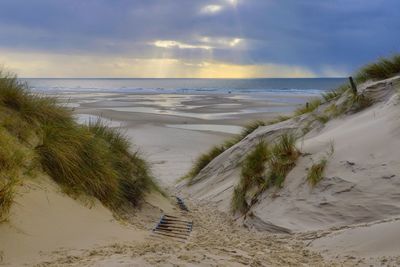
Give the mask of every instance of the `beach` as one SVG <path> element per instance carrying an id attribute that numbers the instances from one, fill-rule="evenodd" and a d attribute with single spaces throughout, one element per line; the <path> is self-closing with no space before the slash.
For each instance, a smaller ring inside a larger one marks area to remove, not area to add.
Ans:
<path id="1" fill-rule="evenodd" d="M 400 37 L 398 33 L 400 1 L 316 1 L 217 0 L 211 1 L 101 1 L 1 0 L 0 6 L 0 266 L 71 267 L 87 266 L 94 267 L 280 267 L 343 267 L 400 266 Z"/>
<path id="2" fill-rule="evenodd" d="M 165 186 L 172 186 L 177 180 L 188 172 L 194 160 L 201 154 L 207 151 L 213 146 L 221 143 L 225 140 L 239 134 L 245 125 L 254 120 L 262 120 L 266 122 L 279 115 L 291 114 L 295 107 L 314 96 L 290 94 L 283 95 L 275 94 L 259 95 L 239 94 L 235 95 L 231 94 L 218 95 L 212 94 L 195 95 L 179 94 L 114 94 L 100 93 L 95 96 L 83 93 L 61 98 L 70 106 L 74 106 L 74 114 L 81 123 L 93 122 L 100 118 L 109 126 L 121 128 L 126 135 L 131 139 L 133 143 L 152 164 L 155 177 Z"/>
<path id="3" fill-rule="evenodd" d="M 93 125 L 100 121 L 104 125 L 119 131 L 131 144 L 130 151 L 148 163 L 152 175 L 162 191 L 148 191 L 138 206 L 120 215 L 93 197 L 69 195 L 46 174 L 41 173 L 34 179 L 21 183 L 7 222 L 0 225 L 0 232 L 5 241 L 0 246 L 2 264 L 13 266 L 28 264 L 42 266 L 274 266 L 349 266 L 398 262 L 395 230 L 398 225 L 396 179 L 398 162 L 393 160 L 395 146 L 388 147 L 384 140 L 396 144 L 398 129 L 391 122 L 398 120 L 397 109 L 398 99 L 392 84 L 399 82 L 397 76 L 391 80 L 364 85 L 361 92 L 376 102 L 370 108 L 351 114 L 354 102 L 345 102 L 352 97 L 348 91 L 299 114 L 299 107 L 307 107 L 304 103 L 312 103 L 321 93 L 307 91 L 297 92 L 208 92 L 122 92 L 118 90 L 80 89 L 74 88 L 67 92 L 56 90 L 40 91 L 40 95 L 56 97 L 58 107 L 66 107 L 72 114 L 75 127 L 86 129 L 78 125 Z M 242 165 L 253 148 L 266 140 L 272 145 L 288 131 L 300 133 L 301 138 L 294 144 L 298 158 L 282 187 L 277 186 L 262 193 L 246 216 L 231 212 L 232 194 L 243 175 Z M 184 241 L 166 236 L 157 236 L 154 231 L 164 214 L 193 223 L 190 234 Z M 200 155 L 208 153 L 213 146 L 220 146 L 227 140 L 236 140 L 234 144 L 226 148 L 202 169 L 190 183 L 184 179 Z M 306 175 L 312 165 L 320 158 L 330 162 L 317 186 L 311 186 Z M 237 139 L 249 123 L 256 120 L 264 121 L 249 133 Z M 182 197 L 190 212 L 180 209 L 175 196 Z M 329 114 L 339 110 L 346 114 L 339 117 Z M 268 123 L 280 116 L 284 118 L 280 122 Z M 381 184 L 376 186 L 376 177 L 381 177 Z M 349 143 L 353 136 L 364 136 Z M 376 157 L 368 151 L 374 151 L 381 157 Z M 368 210 L 375 206 L 373 214 Z"/>
<path id="4" fill-rule="evenodd" d="M 44 266 L 58 265 L 62 266 L 95 264 L 97 266 L 120 265 L 122 261 L 131 266 L 151 266 L 160 262 L 160 257 L 154 249 L 166 249 L 166 254 L 162 257 L 169 260 L 170 264 L 196 263 L 207 255 L 207 264 L 233 264 L 234 259 L 241 259 L 237 266 L 242 266 L 252 262 L 249 248 L 243 247 L 244 252 L 235 252 L 242 231 L 239 225 L 235 226 L 237 233 L 229 234 L 230 226 L 221 223 L 226 219 L 231 226 L 236 224 L 228 216 L 207 205 L 201 205 L 195 201 L 186 200 L 193 213 L 188 215 L 198 224 L 204 224 L 204 228 L 194 229 L 195 240 L 178 247 L 173 243 L 148 240 L 149 234 L 162 213 L 180 214 L 174 205 L 173 199 L 167 200 L 156 194 L 152 194 L 146 198 L 146 202 L 129 219 L 129 224 L 117 222 L 109 211 L 98 202 L 75 201 L 59 191 L 54 183 L 46 178 L 42 178 L 24 185 L 17 200 L 19 204 L 14 211 L 11 221 L 13 226 L 3 225 L 0 229 L 8 245 L 0 248 L 4 254 L 3 262 L 7 264 L 23 264 L 30 262 Z M 269 94 L 262 96 L 226 94 L 210 95 L 166 94 L 84 93 L 76 93 L 67 95 L 45 94 L 58 97 L 59 104 L 73 110 L 76 121 L 82 124 L 94 123 L 99 119 L 107 126 L 119 129 L 133 144 L 132 150 L 137 150 L 150 163 L 153 176 L 168 194 L 176 194 L 175 183 L 188 172 L 197 157 L 212 147 L 240 133 L 248 122 L 257 119 L 267 121 L 278 115 L 287 114 L 301 103 L 306 101 L 312 96 L 294 94 L 290 95 Z M 39 209 L 45 209 L 47 214 L 49 207 L 51 216 L 31 216 Z M 219 220 L 209 223 L 207 218 L 211 212 Z M 258 242 L 257 233 L 248 237 L 249 242 Z M 233 237 L 236 241 L 228 247 L 222 244 Z M 61 221 L 68 225 L 61 233 L 58 227 Z M 15 233 L 14 227 L 30 235 L 28 236 Z M 221 235 L 207 235 L 206 231 L 226 233 Z M 67 214 L 55 207 L 64 207 L 69 210 Z M 316 254 L 312 261 L 318 262 L 322 259 Z M 187 249 L 194 250 L 190 253 L 183 253 Z M 88 207 L 90 211 L 87 215 L 83 215 Z M 210 247 L 217 250 L 210 254 Z M 275 260 L 279 262 L 280 252 Z M 134 257 L 129 256 L 133 252 Z"/>

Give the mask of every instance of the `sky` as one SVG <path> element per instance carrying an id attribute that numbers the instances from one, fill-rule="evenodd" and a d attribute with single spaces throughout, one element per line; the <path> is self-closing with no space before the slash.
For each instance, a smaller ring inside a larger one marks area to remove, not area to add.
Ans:
<path id="1" fill-rule="evenodd" d="M 349 75 L 362 65 L 383 56 L 389 56 L 400 51 L 400 0 L 394 0 L 28 0 L 0 0 L 0 63 L 4 69 L 15 73 L 21 77 L 116 77 L 149 78 L 245 78 L 268 77 L 341 77 Z"/>

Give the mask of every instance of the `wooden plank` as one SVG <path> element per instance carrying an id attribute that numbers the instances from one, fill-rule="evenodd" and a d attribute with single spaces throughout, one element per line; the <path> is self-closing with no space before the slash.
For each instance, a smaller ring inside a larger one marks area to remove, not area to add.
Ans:
<path id="1" fill-rule="evenodd" d="M 155 229 L 152 231 L 156 232 L 160 232 L 162 233 L 173 234 L 179 236 L 187 236 L 185 237 L 189 236 L 190 232 L 176 232 L 172 230 L 164 229 Z"/>
<path id="2" fill-rule="evenodd" d="M 154 234 L 156 234 L 169 237 L 180 239 L 182 239 L 186 240 L 187 238 L 188 237 L 183 237 L 174 235 L 161 232 L 155 232 L 153 231 Z"/>
<path id="3" fill-rule="evenodd" d="M 156 231 L 163 231 L 167 232 L 180 234 L 183 235 L 190 235 L 191 232 L 189 231 L 179 231 L 171 229 L 161 228 L 157 228 L 153 230 Z"/>
<path id="4" fill-rule="evenodd" d="M 160 228 L 171 229 L 183 231 L 191 232 L 190 228 L 176 227 L 172 225 L 159 225 L 155 228 Z"/>
<path id="5" fill-rule="evenodd" d="M 163 218 L 159 221 L 165 221 L 178 222 L 192 224 L 192 221 L 188 221 L 176 219 Z"/>

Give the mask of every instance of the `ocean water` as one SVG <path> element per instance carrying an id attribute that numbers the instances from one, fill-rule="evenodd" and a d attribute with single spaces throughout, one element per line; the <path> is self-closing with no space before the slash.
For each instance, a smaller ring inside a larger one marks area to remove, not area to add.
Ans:
<path id="1" fill-rule="evenodd" d="M 20 80 L 28 82 L 33 91 L 55 94 L 94 93 L 128 93 L 151 94 L 226 94 L 230 93 L 235 94 L 269 94 L 267 93 L 282 94 L 318 95 L 325 91 L 334 89 L 345 82 L 346 78 L 304 78 L 300 79 L 296 78 L 291 79 L 281 78 L 251 79 L 75 79 L 71 78 L 67 79 L 54 79 L 37 78 L 33 79 L 22 79 Z"/>

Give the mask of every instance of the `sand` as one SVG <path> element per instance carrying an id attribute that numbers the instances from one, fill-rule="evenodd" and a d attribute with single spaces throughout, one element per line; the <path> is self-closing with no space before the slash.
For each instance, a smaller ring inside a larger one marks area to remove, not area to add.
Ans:
<path id="1" fill-rule="evenodd" d="M 41 261 L 47 258 L 51 258 L 54 253 L 60 253 L 66 250 L 78 250 L 101 244 L 119 241 L 137 240 L 139 242 L 145 238 L 147 232 L 131 225 L 118 223 L 109 210 L 96 201 L 90 202 L 76 201 L 60 192 L 58 186 L 47 177 L 40 177 L 33 181 L 26 182 L 19 190 L 8 222 L 0 225 L 0 234 L 2 238 L 0 245 L 0 251 L 2 251 L 2 264 L 7 265 L 20 266 L 24 264 Z"/>
<path id="2" fill-rule="evenodd" d="M 154 176 L 165 186 L 173 186 L 178 179 L 186 173 L 197 156 L 234 135 L 233 127 L 237 130 L 250 121 L 258 119 L 268 120 L 284 110 L 284 115 L 294 109 L 297 104 L 306 101 L 307 96 L 269 94 L 261 97 L 229 94 L 223 95 L 185 95 L 165 94 L 161 95 L 153 94 L 144 95 L 136 94 L 100 94 L 94 98 L 84 94 L 68 96 L 69 103 L 79 103 L 79 107 L 74 110 L 76 115 L 86 114 L 96 115 L 106 119 L 106 123 L 113 126 L 119 123 L 126 134 L 133 142 L 142 155 L 153 164 Z M 82 116 L 87 119 L 87 115 Z"/>
<path id="3" fill-rule="evenodd" d="M 182 243 L 167 239 L 154 239 L 148 238 L 146 242 L 141 243 L 135 242 L 120 242 L 106 246 L 99 246 L 80 251 L 71 255 L 72 252 L 55 255 L 52 260 L 43 263 L 39 266 L 339 266 L 333 261 L 324 261 L 320 255 L 307 249 L 301 239 L 297 239 L 290 236 L 278 236 L 266 233 L 250 231 L 236 224 L 230 216 L 219 212 L 211 206 L 199 205 L 187 201 L 191 213 L 185 216 L 194 222 L 193 232 L 186 242 Z"/>
<path id="4" fill-rule="evenodd" d="M 386 257 L 384 261 L 395 263 L 399 254 L 395 230 L 397 223 L 385 222 L 392 220 L 396 221 L 400 214 L 399 194 L 400 184 L 400 156 L 398 148 L 400 144 L 400 127 L 399 96 L 395 92 L 399 87 L 400 76 L 389 80 L 365 85 L 359 89 L 375 101 L 373 106 L 353 115 L 349 114 L 329 122 L 325 125 L 316 123 L 316 128 L 299 141 L 297 145 L 303 154 L 287 177 L 282 189 L 272 189 L 265 192 L 251 210 L 251 216 L 241 219 L 244 225 L 260 230 L 284 233 L 301 233 L 310 232 L 313 240 L 322 235 L 328 235 L 320 241 L 315 241 L 313 248 L 321 252 L 329 258 L 341 257 L 354 258 L 362 265 L 379 262 L 382 255 Z M 194 198 L 215 203 L 219 210 L 227 212 L 234 187 L 240 178 L 240 170 L 237 166 L 246 154 L 258 141 L 261 137 L 267 140 L 272 140 L 284 132 L 295 132 L 300 130 L 299 126 L 306 123 L 308 114 L 298 120 L 290 120 L 276 125 L 261 127 L 250 136 L 215 159 L 196 177 L 197 183 L 189 187 L 181 186 L 182 190 Z M 306 180 L 307 171 L 313 163 L 324 157 L 329 159 L 322 181 L 313 188 Z M 369 224 L 361 229 L 351 227 L 360 224 Z M 337 233 L 337 229 L 344 230 Z"/>
<path id="5" fill-rule="evenodd" d="M 168 240 L 157 240 L 149 239 L 151 231 L 162 213 L 179 214 L 174 202 L 156 194 L 149 195 L 141 209 L 134 212 L 127 221 L 117 220 L 100 202 L 84 199 L 75 200 L 66 195 L 47 177 L 39 177 L 32 181 L 28 181 L 19 188 L 16 203 L 12 208 L 9 222 L 0 225 L 0 235 L 2 239 L 0 246 L 1 264 L 7 266 L 35 265 L 42 266 L 80 266 L 84 265 L 105 266 L 138 266 L 171 265 L 198 266 L 223 265 L 227 266 L 262 265 L 262 262 L 286 263 L 321 263 L 322 258 L 315 253 L 309 254 L 301 242 L 276 236 L 276 243 L 271 241 L 272 236 L 260 238 L 257 233 L 252 233 L 234 224 L 230 217 L 212 207 L 198 205 L 195 200 L 189 204 L 195 227 L 191 238 L 184 244 L 177 244 Z M 199 154 L 208 150 L 210 146 L 217 144 L 233 135 L 231 129 L 243 125 L 251 118 L 268 118 L 274 116 L 275 112 L 265 112 L 265 106 L 270 105 L 270 100 L 255 101 L 241 96 L 193 96 L 135 95 L 103 94 L 67 96 L 69 106 L 74 107 L 76 115 L 83 119 L 83 123 L 100 115 L 112 127 L 121 127 L 127 136 L 132 139 L 134 146 L 152 165 L 154 175 L 162 185 L 169 188 L 171 195 L 176 180 L 188 171 L 193 161 Z M 152 107 L 151 113 L 123 111 L 117 109 L 123 107 Z M 214 125 L 206 129 L 187 129 L 170 125 Z M 161 110 L 169 109 L 180 114 L 172 115 Z M 293 104 L 285 103 L 278 105 L 287 108 L 293 108 Z M 212 117 L 203 116 L 216 112 L 224 115 Z M 254 109 L 263 108 L 261 113 L 254 113 Z M 193 116 L 194 112 L 202 116 Z M 305 101 L 301 96 L 298 101 Z M 154 112 L 155 108 L 161 112 Z M 184 112 L 190 113 L 187 117 Z"/>
<path id="6" fill-rule="evenodd" d="M 349 266 L 385 263 L 395 265 L 399 262 L 398 221 L 397 217 L 400 213 L 398 202 L 399 146 L 399 126 L 398 99 L 389 94 L 375 97 L 381 101 L 365 111 L 320 125 L 298 144 L 299 148 L 308 154 L 300 159 L 296 167 L 287 177 L 284 188 L 279 192 L 267 192 L 253 210 L 252 218 L 236 220 L 228 211 L 232 189 L 238 179 L 240 170 L 235 165 L 261 135 L 270 138 L 279 135 L 281 129 L 297 129 L 298 124 L 284 123 L 276 126 L 259 128 L 254 134 L 220 156 L 204 172 L 200 182 L 187 189 L 182 183 L 175 189 L 175 182 L 187 172 L 198 155 L 233 135 L 232 129 L 242 126 L 251 119 L 267 120 L 279 113 L 288 113 L 297 103 L 306 101 L 305 97 L 292 96 L 286 98 L 276 95 L 257 99 L 240 95 L 166 95 L 114 94 L 101 93 L 63 96 L 83 123 L 91 116 L 101 116 L 111 127 L 120 127 L 133 142 L 135 147 L 152 165 L 154 176 L 170 195 L 178 194 L 183 196 L 191 212 L 183 215 L 172 198 L 154 194 L 148 195 L 141 209 L 134 211 L 126 221 L 118 220 L 98 202 L 67 197 L 48 177 L 40 177 L 21 186 L 8 223 L 0 225 L 0 265 L 81 266 Z M 190 237 L 185 243 L 151 237 L 151 230 L 164 212 L 194 221 L 194 227 Z M 328 151 L 333 139 L 335 149 L 322 182 L 312 190 L 305 181 L 305 169 Z M 376 93 L 381 85 L 368 86 L 370 93 Z M 272 102 L 272 98 L 282 100 L 277 104 Z"/>

